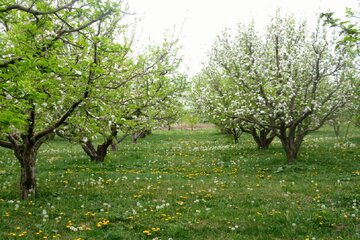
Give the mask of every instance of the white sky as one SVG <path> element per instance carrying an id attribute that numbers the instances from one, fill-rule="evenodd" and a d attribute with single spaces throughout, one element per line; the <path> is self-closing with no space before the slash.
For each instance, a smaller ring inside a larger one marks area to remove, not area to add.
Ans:
<path id="1" fill-rule="evenodd" d="M 345 11 L 345 7 L 350 7 L 354 9 L 358 9 L 358 4 L 357 0 L 128 0 L 130 12 L 136 13 L 135 18 L 142 20 L 137 24 L 136 37 L 140 44 L 160 43 L 164 38 L 164 34 L 172 35 L 174 33 L 180 40 L 180 44 L 182 47 L 181 53 L 184 57 L 182 69 L 186 70 L 190 76 L 201 70 L 201 63 L 206 60 L 206 55 L 215 39 L 218 34 L 227 27 L 234 27 L 238 22 L 247 23 L 254 19 L 256 25 L 260 28 L 265 27 L 271 16 L 275 14 L 277 8 L 280 8 L 282 14 L 293 14 L 300 19 L 306 19 L 309 24 L 316 22 L 316 17 L 318 13 L 329 10 L 334 12 L 339 16 L 343 16 Z"/>

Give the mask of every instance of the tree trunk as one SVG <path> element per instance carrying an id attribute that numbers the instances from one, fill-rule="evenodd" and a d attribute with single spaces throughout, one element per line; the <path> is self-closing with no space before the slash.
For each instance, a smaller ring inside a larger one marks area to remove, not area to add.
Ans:
<path id="1" fill-rule="evenodd" d="M 107 146 L 103 144 L 99 145 L 98 145 L 95 159 L 93 159 L 93 161 L 98 162 L 104 162 L 105 160 L 106 154 L 107 156 L 107 150 L 109 146 L 108 144 Z"/>
<path id="2" fill-rule="evenodd" d="M 141 138 L 145 138 L 147 134 L 148 135 L 151 134 L 151 130 L 143 130 L 132 134 L 132 143 L 135 144 L 136 144 L 138 139 Z"/>
<path id="3" fill-rule="evenodd" d="M 286 139 L 280 139 L 285 151 L 286 155 L 287 162 L 290 164 L 295 162 L 298 154 L 299 152 L 300 146 L 302 142 L 302 137 L 294 138 L 287 137 Z"/>
<path id="4" fill-rule="evenodd" d="M 347 140 L 348 139 L 348 135 L 350 127 L 351 121 L 348 121 L 348 123 L 346 129 L 345 136 L 343 137 Z"/>
<path id="5" fill-rule="evenodd" d="M 254 129 L 251 134 L 256 143 L 257 143 L 258 149 L 268 149 L 271 143 L 275 137 L 275 135 L 272 130 L 264 129 L 263 129 L 259 131 L 259 135 L 256 130 L 257 129 Z"/>
<path id="6" fill-rule="evenodd" d="M 111 133 L 102 144 L 98 145 L 96 149 L 91 141 L 82 142 L 81 145 L 84 151 L 85 151 L 92 161 L 97 162 L 104 162 L 106 157 L 109 146 L 116 147 L 116 139 L 115 141 L 118 132 L 117 131 L 116 125 L 112 125 L 111 128 Z"/>
<path id="7" fill-rule="evenodd" d="M 257 145 L 258 149 L 268 149 L 271 143 L 275 137 L 276 135 L 274 131 L 270 129 L 256 129 L 255 127 L 249 128 L 240 127 L 242 128 L 240 129 L 244 132 L 251 134 L 253 138 Z"/>
<path id="8" fill-rule="evenodd" d="M 290 164 L 295 162 L 297 157 L 298 151 L 299 150 L 295 145 L 291 144 L 286 144 L 284 147 L 287 159 L 287 163 L 289 163 Z"/>
<path id="9" fill-rule="evenodd" d="M 233 136 L 234 140 L 234 142 L 236 145 L 239 141 L 240 136 L 241 138 L 242 133 L 241 129 L 231 128 L 231 129 L 230 131 Z"/>
<path id="10" fill-rule="evenodd" d="M 239 137 L 234 135 L 234 142 L 236 145 L 239 141 Z"/>
<path id="11" fill-rule="evenodd" d="M 288 134 L 286 134 L 286 129 L 281 129 L 280 131 L 280 135 L 279 137 L 281 141 L 286 154 L 287 159 L 287 163 L 290 164 L 294 163 L 296 161 L 301 144 L 303 140 L 304 136 L 299 134 L 297 135 L 296 136 L 295 129 L 290 129 L 288 130 Z"/>
<path id="12" fill-rule="evenodd" d="M 21 166 L 20 187 L 20 198 L 22 199 L 33 198 L 35 197 L 36 189 L 36 159 L 37 153 L 39 146 L 34 145 L 30 144 L 25 144 L 27 145 L 18 146 L 15 150 L 15 155 L 19 161 Z"/>
<path id="13" fill-rule="evenodd" d="M 33 160 L 29 160 L 25 162 L 24 163 L 21 167 L 20 189 L 20 195 L 21 199 L 31 198 L 35 197 L 36 189 L 36 168 L 35 159 Z"/>
<path id="14" fill-rule="evenodd" d="M 136 144 L 137 143 L 138 135 L 139 134 L 135 133 L 131 135 L 132 143 L 132 144 Z"/>
<path id="15" fill-rule="evenodd" d="M 334 129 L 335 135 L 338 139 L 340 135 L 340 124 L 338 124 L 334 123 L 333 127 Z"/>
<path id="16" fill-rule="evenodd" d="M 83 149 L 87 154 L 93 162 L 104 162 L 107 154 L 107 150 L 111 143 L 109 145 L 107 141 L 103 144 L 98 145 L 96 149 L 91 141 L 88 141 L 81 144 L 81 145 Z"/>

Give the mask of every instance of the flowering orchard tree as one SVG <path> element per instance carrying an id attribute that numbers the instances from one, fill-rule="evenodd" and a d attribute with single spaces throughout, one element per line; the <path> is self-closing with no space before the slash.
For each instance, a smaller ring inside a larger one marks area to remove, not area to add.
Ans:
<path id="1" fill-rule="evenodd" d="M 252 93 L 250 86 L 239 86 L 240 82 L 245 83 L 244 81 L 248 76 L 246 72 L 240 72 L 239 65 L 246 64 L 248 56 L 238 56 L 235 54 L 243 54 L 230 49 L 235 48 L 243 47 L 245 51 L 257 53 L 255 47 L 258 47 L 260 39 L 256 38 L 253 26 L 248 29 L 249 36 L 237 36 L 236 40 L 230 42 L 231 39 L 229 31 L 224 31 L 222 36 L 217 39 L 210 53 L 210 57 L 208 65 L 197 78 L 195 90 L 195 94 L 202 97 L 197 100 L 197 104 L 202 110 L 214 123 L 233 135 L 235 142 L 237 142 L 237 139 L 243 132 L 251 134 L 259 149 L 267 149 L 276 135 L 270 127 L 253 124 L 243 120 L 248 117 L 252 117 L 252 113 L 247 116 L 245 112 L 239 112 L 246 100 L 241 97 L 242 92 Z M 241 113 L 242 119 L 238 117 Z"/>
<path id="2" fill-rule="evenodd" d="M 232 135 L 235 143 L 237 144 L 242 133 L 239 122 L 235 118 L 229 117 L 234 115 L 231 102 L 232 102 L 234 92 L 231 83 L 228 82 L 228 79 L 224 78 L 213 68 L 204 68 L 201 73 L 194 77 L 194 86 L 191 93 L 194 104 L 194 108 L 201 114 L 205 115 L 205 118 L 217 126 L 224 133 Z"/>
<path id="3" fill-rule="evenodd" d="M 336 39 L 319 26 L 313 33 L 308 31 L 305 23 L 296 23 L 295 19 L 291 17 L 281 18 L 278 14 L 268 25 L 265 36 L 258 35 L 253 25 L 239 27 L 237 32 L 233 38 L 226 31 L 215 44 L 210 63 L 216 62 L 216 70 L 232 83 L 232 89 L 236 89 L 231 108 L 235 110 L 231 117 L 242 123 L 252 124 L 253 126 L 271 130 L 281 141 L 287 157 L 287 162 L 291 163 L 295 161 L 304 138 L 307 134 L 320 128 L 329 118 L 343 107 L 350 99 L 352 95 L 351 88 L 351 77 L 353 73 L 350 67 L 350 57 L 346 49 L 340 46 L 336 47 Z"/>
<path id="4" fill-rule="evenodd" d="M 340 30 L 340 38 L 337 45 L 345 45 L 351 48 L 352 54 L 355 54 L 356 61 L 354 65 L 359 74 L 359 62 L 360 40 L 360 35 L 359 18 L 360 14 L 359 9 L 355 10 L 348 8 L 344 19 L 340 19 L 335 16 L 333 12 L 322 13 L 321 16 L 325 23 L 336 29 Z M 354 86 L 354 90 L 355 98 L 353 99 L 353 103 L 349 110 L 351 114 L 356 125 L 360 125 L 360 82 L 357 74 L 353 82 Z"/>
<path id="5" fill-rule="evenodd" d="M 145 59 L 142 63 L 142 69 L 147 69 L 147 73 L 138 75 L 131 87 L 131 93 L 132 97 L 131 104 L 136 107 L 137 115 L 133 116 L 134 122 L 131 130 L 133 143 L 140 137 L 144 137 L 148 131 L 154 127 L 165 126 L 171 121 L 179 117 L 182 107 L 181 99 L 183 95 L 186 85 L 185 80 L 185 76 L 179 72 L 178 68 L 181 60 L 177 55 L 176 41 L 165 41 L 161 46 L 150 47 L 147 52 L 143 54 L 140 58 Z"/>
<path id="6" fill-rule="evenodd" d="M 114 141 L 114 139 L 122 130 L 125 135 L 126 131 L 123 126 L 124 122 L 115 117 L 130 111 L 120 105 L 121 101 L 125 102 L 124 95 L 126 91 L 126 87 L 134 71 L 134 67 L 133 60 L 131 56 L 131 42 L 126 36 L 126 27 L 120 23 L 124 15 L 115 15 L 103 21 L 93 24 L 92 28 L 94 31 L 89 32 L 88 36 L 89 46 L 93 63 L 97 63 L 92 74 L 94 79 L 91 90 L 84 102 L 64 123 L 56 132 L 60 136 L 66 138 L 74 142 L 81 143 L 84 150 L 93 161 L 102 161 L 106 155 L 107 149 Z M 93 140 L 100 134 L 103 138 L 103 142 L 96 147 L 93 144 Z"/>
<path id="7" fill-rule="evenodd" d="M 99 60 L 95 48 L 99 47 L 104 39 L 93 40 L 102 25 L 111 18 L 121 15 L 120 4 L 112 1 L 90 1 L 86 0 L 58 1 L 31 1 L 23 0 L 21 5 L 12 3 L 15 1 L 2 1 L 0 8 L 0 53 L 0 118 L 0 146 L 13 150 L 21 166 L 20 195 L 23 199 L 35 195 L 36 183 L 36 158 L 38 151 L 42 144 L 54 135 L 55 130 L 65 123 L 78 107 L 84 104 L 93 91 L 97 76 L 102 69 L 98 67 Z"/>
<path id="8" fill-rule="evenodd" d="M 172 116 L 179 110 L 179 98 L 184 87 L 184 77 L 177 70 L 181 59 L 177 57 L 175 42 L 165 42 L 160 46 L 150 47 L 146 52 L 136 57 L 124 58 L 124 54 L 131 55 L 131 46 L 121 48 L 106 55 L 105 67 L 109 62 L 109 58 L 113 61 L 106 72 L 100 71 L 95 86 L 96 91 L 92 91 L 84 106 L 79 108 L 77 112 L 70 117 L 65 125 L 58 131 L 59 135 L 75 142 L 79 142 L 92 161 L 103 162 L 110 146 L 115 146 L 131 134 L 134 142 L 149 129 Z M 104 48 L 100 53 L 108 53 Z M 101 140 L 93 141 L 101 135 Z M 125 48 L 127 52 L 120 52 Z M 120 66 L 114 68 L 116 64 Z"/>

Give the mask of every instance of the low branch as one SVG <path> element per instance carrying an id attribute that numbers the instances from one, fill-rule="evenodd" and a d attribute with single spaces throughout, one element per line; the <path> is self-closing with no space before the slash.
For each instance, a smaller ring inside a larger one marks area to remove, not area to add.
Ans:
<path id="1" fill-rule="evenodd" d="M 83 149 L 92 160 L 96 155 L 96 151 L 91 141 L 85 141 L 87 142 L 82 142 L 81 145 Z"/>
<path id="2" fill-rule="evenodd" d="M 14 149 L 14 148 L 13 144 L 12 144 L 8 142 L 2 141 L 0 139 L 0 147 L 3 147 L 9 149 Z"/>

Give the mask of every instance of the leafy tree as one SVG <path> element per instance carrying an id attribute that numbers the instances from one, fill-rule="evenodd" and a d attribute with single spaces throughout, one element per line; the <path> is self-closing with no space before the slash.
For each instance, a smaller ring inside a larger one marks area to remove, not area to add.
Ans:
<path id="1" fill-rule="evenodd" d="M 198 101 L 203 110 L 208 116 L 223 132 L 232 134 L 236 143 L 243 132 L 251 134 L 259 149 L 267 149 L 271 143 L 275 136 L 271 128 L 267 126 L 256 125 L 243 120 L 237 117 L 239 114 L 239 109 L 243 104 L 240 94 L 240 90 L 252 94 L 252 89 L 245 86 L 241 86 L 245 81 L 248 76 L 243 72 L 238 72 L 238 65 L 246 64 L 239 54 L 244 54 L 239 50 L 234 48 L 242 48 L 248 54 L 252 54 L 256 51 L 255 47 L 259 43 L 259 39 L 251 38 L 254 34 L 253 24 L 248 30 L 249 35 L 239 34 L 234 42 L 230 42 L 230 34 L 228 30 L 223 32 L 222 36 L 217 39 L 210 53 L 210 58 L 207 68 L 203 69 L 200 79 L 197 80 L 196 95 L 202 96 Z M 241 116 L 245 118 L 254 116 L 250 113 L 247 117 L 243 111 Z M 200 94 L 202 92 L 209 93 L 205 95 Z M 251 68 L 248 64 L 247 69 Z M 243 55 L 246 59 L 248 56 Z"/>
<path id="2" fill-rule="evenodd" d="M 132 138 L 134 144 L 139 137 L 145 137 L 149 133 L 153 127 L 162 127 L 172 121 L 176 120 L 179 116 L 182 106 L 181 99 L 186 86 L 185 80 L 185 76 L 177 71 L 181 60 L 177 55 L 177 49 L 174 41 L 165 41 L 162 46 L 151 47 L 141 58 L 146 60 L 143 63 L 143 69 L 147 69 L 148 73 L 140 75 L 136 80 L 132 89 L 132 95 L 136 96 L 132 102 L 137 108 L 138 111 L 132 131 Z"/>
<path id="3" fill-rule="evenodd" d="M 54 131 L 66 122 L 76 109 L 85 103 L 93 88 L 96 78 L 98 60 L 93 47 L 92 37 L 97 31 L 94 25 L 99 26 L 109 18 L 120 14 L 120 4 L 108 1 L 72 0 L 67 3 L 63 1 L 31 1 L 23 0 L 20 6 L 12 1 L 2 1 L 0 8 L 0 53 L 0 110 L 1 114 L 0 137 L 0 146 L 13 150 L 21 166 L 20 195 L 23 199 L 35 195 L 36 189 L 36 157 L 39 149 L 44 142 L 53 137 Z"/>
<path id="4" fill-rule="evenodd" d="M 220 73 L 223 79 L 229 79 L 233 86 L 228 89 L 235 89 L 231 104 L 234 114 L 228 114 L 230 118 L 234 118 L 243 123 L 259 128 L 271 130 L 281 141 L 287 157 L 287 162 L 291 163 L 295 161 L 304 138 L 307 134 L 320 128 L 329 118 L 343 107 L 352 98 L 351 83 L 353 72 L 350 67 L 351 59 L 346 48 L 340 46 L 336 47 L 336 39 L 319 26 L 314 32 L 309 33 L 305 23 L 297 24 L 293 17 L 282 18 L 278 15 L 271 20 L 264 37 L 258 34 L 253 25 L 246 27 L 240 25 L 234 37 L 225 32 L 219 39 L 215 46 L 215 50 L 211 57 L 216 64 L 216 71 Z"/>
<path id="5" fill-rule="evenodd" d="M 324 20 L 324 23 L 330 25 L 331 27 L 338 28 L 342 37 L 339 42 L 339 44 L 349 44 L 357 48 L 359 47 L 360 40 L 359 19 L 359 13 L 350 8 L 346 8 L 346 14 L 345 19 L 336 18 L 334 12 L 329 12 L 323 13 L 319 16 Z"/>
<path id="6" fill-rule="evenodd" d="M 126 87 L 131 80 L 134 70 L 133 61 L 131 55 L 131 43 L 126 35 L 127 30 L 126 26 L 119 24 L 124 15 L 118 15 L 103 21 L 93 24 L 94 31 L 89 33 L 88 40 L 90 44 L 89 48 L 92 53 L 93 62 L 97 62 L 93 72 L 93 78 L 97 80 L 92 83 L 92 89 L 83 105 L 78 108 L 57 131 L 57 134 L 74 142 L 81 143 L 84 150 L 93 161 L 103 161 L 106 155 L 108 147 L 115 144 L 115 139 L 122 131 L 123 137 L 119 138 L 119 142 L 123 140 L 127 134 L 129 128 L 126 124 L 127 120 L 121 120 L 116 116 L 122 116 L 129 113 L 130 109 L 125 108 L 129 106 L 123 102 L 127 102 L 123 95 L 126 91 Z M 99 135 L 103 136 L 103 141 L 96 146 L 92 143 Z"/>
<path id="7" fill-rule="evenodd" d="M 60 135 L 72 141 L 80 143 L 82 147 L 91 160 L 97 162 L 103 162 L 110 146 L 115 146 L 131 134 L 134 144 L 139 137 L 144 137 L 152 127 L 173 116 L 178 109 L 177 100 L 182 91 L 183 76 L 176 71 L 181 60 L 176 55 L 175 42 L 169 42 L 165 41 L 163 45 L 150 47 L 147 52 L 136 57 L 132 57 L 131 46 L 120 46 L 116 52 L 113 48 L 110 53 L 106 54 L 106 61 L 103 63 L 108 66 L 110 58 L 112 62 L 106 75 L 103 70 L 99 74 L 96 89 L 87 100 L 88 103 L 69 119 L 69 124 L 65 125 L 59 132 Z M 102 49 L 102 53 L 107 53 L 106 49 Z M 116 63 L 119 67 L 112 67 Z M 104 77 L 103 81 L 98 80 Z M 127 59 L 125 55 L 130 55 Z"/>
<path id="8" fill-rule="evenodd" d="M 198 124 L 200 122 L 200 118 L 197 112 L 193 111 L 193 109 L 187 109 L 186 111 L 185 109 L 182 117 L 181 122 L 187 126 L 185 127 L 191 127 L 189 128 L 193 131 L 197 123 Z"/>
<path id="9" fill-rule="evenodd" d="M 201 114 L 205 114 L 206 119 L 217 126 L 221 131 L 223 133 L 231 135 L 233 137 L 234 143 L 238 143 L 239 139 L 242 134 L 242 131 L 240 127 L 240 123 L 234 118 L 228 117 L 234 114 L 233 110 L 231 106 L 234 95 L 233 86 L 229 81 L 217 72 L 213 66 L 205 69 L 193 79 L 195 83 L 193 89 L 192 98 L 195 104 L 194 108 Z"/>
<path id="10" fill-rule="evenodd" d="M 360 15 L 358 9 L 357 11 L 347 7 L 346 14 L 344 19 L 337 18 L 333 12 L 322 13 L 320 17 L 324 20 L 324 24 L 329 25 L 333 28 L 335 28 L 340 31 L 340 38 L 337 44 L 344 46 L 344 45 L 349 47 L 355 56 L 354 63 L 355 61 L 354 68 L 359 71 L 358 65 L 360 48 L 360 38 L 359 15 Z M 360 118 L 360 82 L 357 75 L 353 82 L 354 88 L 355 98 L 353 99 L 353 103 L 351 109 L 349 109 L 353 118 L 354 123 L 359 126 Z"/>
<path id="11" fill-rule="evenodd" d="M 335 135 L 338 139 L 340 136 L 340 132 L 341 134 L 342 127 L 345 127 L 345 131 L 342 135 L 347 140 L 350 127 L 350 126 L 354 121 L 354 117 L 356 117 L 357 106 L 352 103 L 345 107 L 341 109 L 336 113 L 329 117 L 328 123 L 334 130 Z"/>

